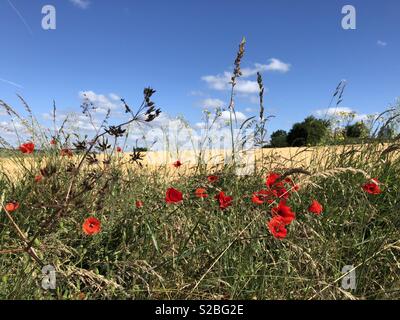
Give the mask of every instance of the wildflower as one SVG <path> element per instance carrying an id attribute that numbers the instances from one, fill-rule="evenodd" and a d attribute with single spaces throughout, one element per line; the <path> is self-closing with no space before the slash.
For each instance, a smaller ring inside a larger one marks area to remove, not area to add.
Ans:
<path id="1" fill-rule="evenodd" d="M 382 193 L 382 192 L 379 186 L 379 182 L 378 179 L 371 179 L 372 182 L 368 183 L 367 183 L 362 187 L 364 191 L 365 191 L 370 194 L 377 195 Z"/>
<path id="2" fill-rule="evenodd" d="M 120 153 L 122 152 L 122 148 L 118 146 L 116 149 L 117 152 Z"/>
<path id="3" fill-rule="evenodd" d="M 136 200 L 136 208 L 142 208 L 144 206 L 143 202 L 138 200 L 137 202 Z"/>
<path id="4" fill-rule="evenodd" d="M 75 147 L 77 151 L 86 151 L 87 149 L 87 142 L 83 140 L 84 141 L 78 141 L 72 144 L 75 146 Z"/>
<path id="5" fill-rule="evenodd" d="M 224 192 L 221 192 L 214 198 L 217 199 L 219 203 L 220 209 L 226 209 L 228 207 L 232 205 L 233 197 L 227 196 L 226 196 Z"/>
<path id="6" fill-rule="evenodd" d="M 73 156 L 73 152 L 69 149 L 65 148 L 66 149 L 62 149 L 61 152 L 61 156 L 66 156 L 71 157 Z"/>
<path id="7" fill-rule="evenodd" d="M 182 164 L 180 160 L 177 160 L 177 161 L 173 163 L 173 166 L 176 168 L 180 168 L 178 167 L 182 166 Z"/>
<path id="8" fill-rule="evenodd" d="M 288 199 L 290 197 L 290 193 L 284 188 L 281 188 L 273 191 L 276 191 L 274 192 L 278 198 L 284 199 Z"/>
<path id="9" fill-rule="evenodd" d="M 201 198 L 207 198 L 208 196 L 206 189 L 202 188 L 198 188 L 195 192 L 196 197 Z"/>
<path id="10" fill-rule="evenodd" d="M 42 181 L 43 180 L 43 176 L 41 175 L 37 175 L 34 180 L 35 180 L 36 183 L 38 183 Z"/>
<path id="11" fill-rule="evenodd" d="M 319 215 L 323 212 L 323 208 L 321 204 L 318 201 L 314 200 L 313 200 L 311 205 L 309 206 L 308 211 L 317 215 Z"/>
<path id="12" fill-rule="evenodd" d="M 219 179 L 218 177 L 214 175 L 211 175 L 207 177 L 207 180 L 211 183 L 217 182 Z"/>
<path id="13" fill-rule="evenodd" d="M 14 211 L 18 210 L 19 206 L 20 206 L 18 202 L 14 201 L 14 202 L 7 203 L 5 207 L 6 211 L 10 213 L 14 212 Z"/>
<path id="14" fill-rule="evenodd" d="M 252 198 L 252 202 L 256 204 L 260 205 L 264 204 L 264 201 L 255 193 L 254 193 Z"/>
<path id="15" fill-rule="evenodd" d="M 274 186 L 276 182 L 281 176 L 279 174 L 275 173 L 270 173 L 268 177 L 267 176 L 266 184 L 268 188 L 272 188 L 272 186 Z"/>
<path id="16" fill-rule="evenodd" d="M 268 226 L 269 229 L 273 236 L 278 239 L 283 239 L 287 236 L 287 232 L 286 225 L 284 218 L 280 216 L 275 216 L 269 221 Z"/>
<path id="17" fill-rule="evenodd" d="M 143 167 L 142 160 L 143 162 L 144 158 L 145 155 L 141 153 L 141 152 L 134 149 L 132 153 L 130 154 L 130 158 L 129 162 L 132 163 L 134 163 L 140 166 L 141 167 Z"/>
<path id="18" fill-rule="evenodd" d="M 274 195 L 270 190 L 260 190 L 260 191 L 253 193 L 252 200 L 253 203 L 260 205 L 264 204 L 265 202 L 272 203 L 273 201 L 270 197 Z"/>
<path id="19" fill-rule="evenodd" d="M 173 188 L 169 188 L 166 193 L 166 199 L 165 199 L 167 203 L 177 203 L 182 201 L 183 199 L 182 193 L 180 191 Z"/>
<path id="20" fill-rule="evenodd" d="M 124 130 L 119 126 L 111 126 L 107 129 L 104 130 L 110 135 L 116 137 L 114 138 L 122 137 L 126 132 L 126 130 Z"/>
<path id="21" fill-rule="evenodd" d="M 30 142 L 26 143 L 25 143 L 20 146 L 19 149 L 22 153 L 27 154 L 32 154 L 34 151 L 35 146 L 34 143 Z"/>
<path id="22" fill-rule="evenodd" d="M 88 235 L 94 235 L 100 232 L 101 230 L 101 222 L 97 219 L 94 217 L 90 217 L 84 221 L 82 228 L 83 228 L 83 232 Z"/>
<path id="23" fill-rule="evenodd" d="M 281 200 L 278 206 L 273 208 L 272 211 L 272 213 L 274 216 L 278 216 L 282 217 L 286 225 L 288 225 L 296 218 L 296 214 L 293 212 L 292 211 L 290 207 L 286 205 L 286 201 L 285 200 Z"/>
<path id="24" fill-rule="evenodd" d="M 291 190 L 299 191 L 300 188 L 299 185 L 295 184 L 293 180 L 289 177 L 287 177 L 284 181 L 290 185 L 291 186 Z"/>
<path id="25" fill-rule="evenodd" d="M 54 145 L 53 146 L 57 144 L 57 142 L 55 138 L 54 138 L 50 141 L 50 145 Z"/>

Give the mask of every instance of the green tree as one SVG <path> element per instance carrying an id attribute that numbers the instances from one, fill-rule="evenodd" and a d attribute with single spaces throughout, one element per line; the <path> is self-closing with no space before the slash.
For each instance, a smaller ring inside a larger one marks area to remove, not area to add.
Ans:
<path id="1" fill-rule="evenodd" d="M 287 132 L 284 130 L 277 130 L 271 134 L 271 138 L 270 145 L 275 148 L 279 148 L 286 147 L 288 146 L 287 139 Z"/>
<path id="2" fill-rule="evenodd" d="M 387 126 L 382 126 L 384 127 L 381 127 L 378 133 L 378 138 L 382 140 L 389 140 L 394 138 L 395 134 L 395 130 L 391 127 Z"/>
<path id="3" fill-rule="evenodd" d="M 361 121 L 360 121 L 350 125 L 346 126 L 345 130 L 347 139 L 348 138 L 364 138 L 368 137 L 369 133 L 369 131 L 365 123 Z"/>
<path id="4" fill-rule="evenodd" d="M 297 146 L 295 147 L 304 146 L 313 146 L 318 145 L 327 134 L 329 132 L 330 122 L 327 120 L 318 119 L 312 116 L 308 116 L 303 122 L 294 124 L 287 137 L 287 141 L 290 146 Z"/>

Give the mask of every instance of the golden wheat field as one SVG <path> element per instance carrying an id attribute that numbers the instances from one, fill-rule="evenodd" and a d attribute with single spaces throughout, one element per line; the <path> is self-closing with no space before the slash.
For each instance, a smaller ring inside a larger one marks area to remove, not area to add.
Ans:
<path id="1" fill-rule="evenodd" d="M 345 145 L 341 146 L 301 147 L 279 148 L 271 148 L 252 150 L 248 150 L 236 153 L 236 159 L 241 165 L 238 172 L 244 174 L 262 168 L 266 170 L 271 170 L 297 168 L 301 168 L 314 171 L 320 171 L 329 166 L 330 162 L 347 157 L 361 157 L 364 149 L 367 145 Z M 199 162 L 199 155 L 191 150 L 177 152 L 157 151 L 144 152 L 142 163 L 143 167 L 150 171 L 159 170 L 163 167 L 163 172 L 173 176 L 177 174 L 172 165 L 175 161 L 180 160 L 184 166 L 179 170 L 179 174 L 191 173 Z M 0 171 L 10 177 L 18 178 L 26 168 L 30 168 L 35 164 L 32 157 L 27 157 L 23 159 L 15 159 L 11 157 L 0 158 Z M 208 150 L 203 152 L 202 157 L 202 162 L 207 165 L 207 169 L 217 171 L 230 159 L 231 155 L 230 150 Z M 123 153 L 115 155 L 120 161 L 126 165 L 129 163 L 130 153 Z M 382 152 L 388 147 L 387 144 L 382 144 L 376 150 L 376 152 Z M 77 155 L 67 161 L 74 162 L 79 161 L 79 156 Z M 44 166 L 46 161 L 45 159 L 41 159 L 40 165 Z M 104 156 L 100 154 L 99 158 L 101 161 Z M 391 154 L 390 157 L 396 157 L 396 154 Z"/>

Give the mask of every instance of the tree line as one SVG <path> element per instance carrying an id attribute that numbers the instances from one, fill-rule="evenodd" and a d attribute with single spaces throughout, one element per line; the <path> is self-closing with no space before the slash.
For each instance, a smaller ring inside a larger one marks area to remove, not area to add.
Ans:
<path id="1" fill-rule="evenodd" d="M 377 132 L 377 134 L 372 134 L 366 123 L 362 121 L 358 121 L 341 128 L 335 128 L 331 120 L 319 119 L 313 116 L 308 116 L 301 122 L 295 123 L 289 131 L 282 130 L 278 130 L 272 133 L 268 147 L 278 148 L 287 147 L 297 147 L 322 145 L 337 144 L 345 142 L 348 143 L 358 143 L 370 139 L 391 140 L 395 135 L 395 129 L 390 126 L 382 126 Z"/>

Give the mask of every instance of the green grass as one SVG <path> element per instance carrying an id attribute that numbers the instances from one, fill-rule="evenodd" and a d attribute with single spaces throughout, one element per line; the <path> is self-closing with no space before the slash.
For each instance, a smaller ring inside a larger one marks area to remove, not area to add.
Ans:
<path id="1" fill-rule="evenodd" d="M 0 185 L 5 202 L 13 200 L 19 201 L 21 208 L 11 215 L 30 240 L 39 231 L 34 247 L 42 263 L 53 265 L 57 271 L 57 290 L 46 291 L 41 288 L 41 266 L 26 253 L 0 254 L 0 298 L 7 299 L 290 299 L 395 299 L 400 297 L 400 184 L 399 180 L 400 160 L 382 155 L 378 144 L 370 144 L 357 151 L 359 156 L 334 151 L 325 155 L 330 161 L 323 167 L 319 166 L 317 156 L 306 169 L 312 173 L 312 177 L 296 174 L 292 177 L 301 187 L 298 193 L 294 193 L 288 202 L 297 214 L 297 219 L 288 228 L 288 237 L 283 240 L 274 239 L 266 225 L 271 216 L 269 205 L 257 206 L 250 201 L 252 193 L 264 188 L 266 175 L 273 169 L 283 174 L 288 168 L 259 168 L 255 174 L 238 177 L 229 166 L 217 172 L 221 179 L 215 184 L 208 184 L 206 177 L 211 171 L 200 170 L 172 181 L 163 174 L 163 168 L 152 172 L 132 164 L 127 171 L 115 156 L 110 166 L 87 166 L 73 179 L 74 173 L 67 170 L 70 162 L 77 161 L 59 157 L 56 152 L 36 156 L 34 167 L 27 168 L 23 179 L 15 180 L 0 177 Z M 0 214 L 0 250 L 24 247 L 3 210 Z M 342 267 L 352 264 L 356 269 L 357 289 L 347 292 L 341 288 Z M 102 221 L 102 232 L 90 237 L 82 234 L 83 219 L 93 215 Z M 43 165 L 43 158 L 51 159 L 56 172 L 38 184 L 32 180 Z M 367 176 L 379 178 L 383 194 L 370 196 L 360 188 L 368 180 Z M 165 202 L 165 191 L 170 186 L 184 192 L 184 202 L 168 206 Z M 220 210 L 214 197 L 221 189 L 234 198 L 234 204 L 226 210 Z M 316 199 L 325 207 L 321 217 L 306 212 L 312 199 Z M 210 197 L 205 200 L 194 198 L 194 189 L 205 186 Z M 71 181 L 75 181 L 68 203 L 58 218 L 56 214 L 65 201 Z M 54 223 L 52 227 L 43 227 L 43 222 L 50 218 Z M 136 199 L 145 202 L 141 210 L 135 207 Z M 17 164 L 21 155 L 14 155 Z"/>

